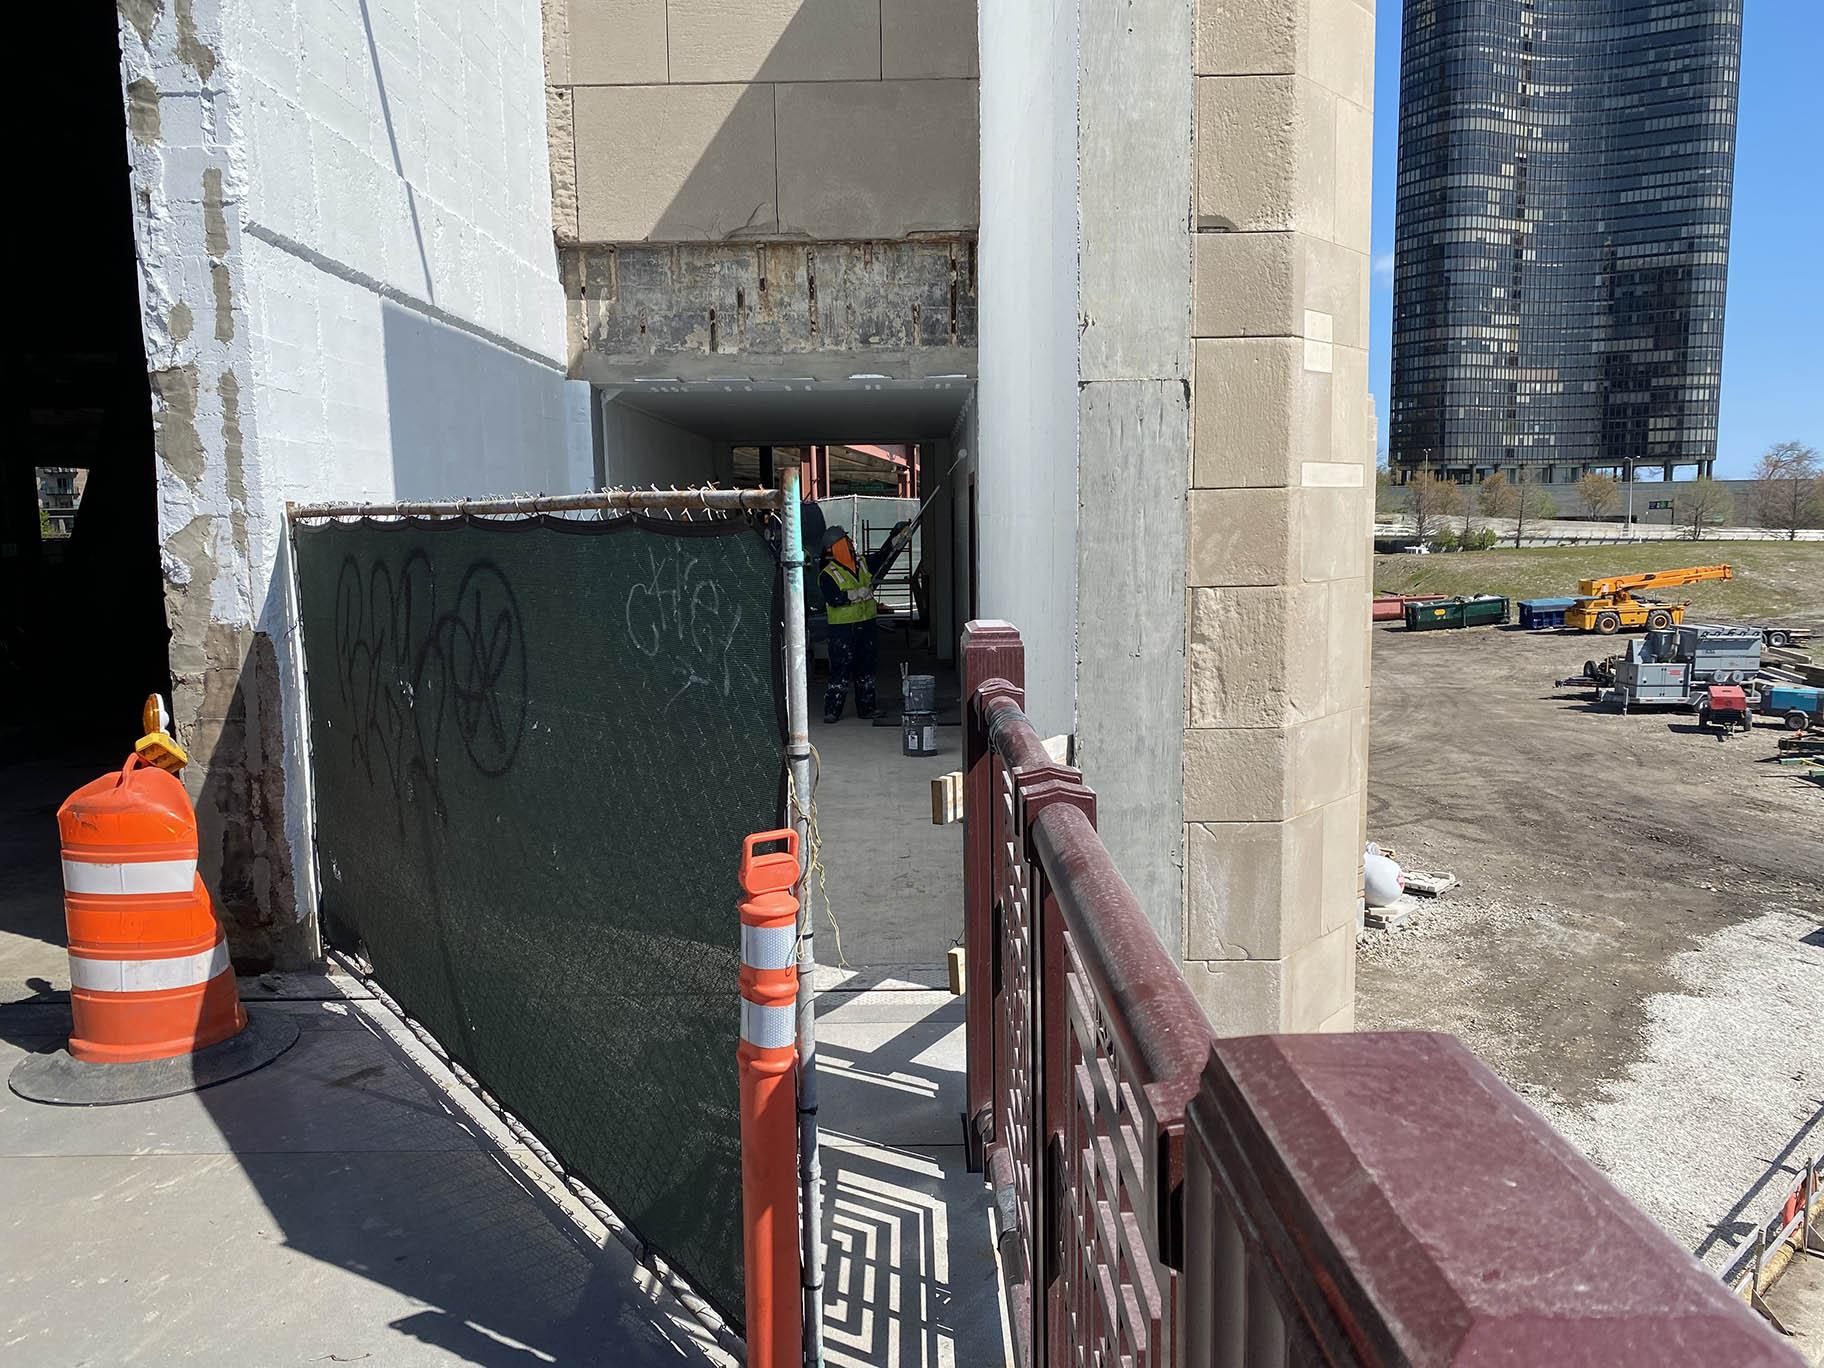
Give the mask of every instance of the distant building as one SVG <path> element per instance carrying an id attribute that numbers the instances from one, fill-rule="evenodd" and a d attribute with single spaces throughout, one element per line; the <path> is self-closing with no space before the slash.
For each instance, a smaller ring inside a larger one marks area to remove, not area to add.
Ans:
<path id="1" fill-rule="evenodd" d="M 72 533 L 88 472 L 83 469 L 68 467 L 39 467 L 36 471 L 38 501 L 52 536 L 67 537 Z"/>
<path id="2" fill-rule="evenodd" d="M 1715 458 L 1742 20 L 1742 0 L 1405 0 L 1396 230 L 1390 448 L 1397 479 L 1424 465 L 1469 481 L 1503 469 L 1545 483 L 1569 483 L 1589 470 L 1710 473 Z"/>

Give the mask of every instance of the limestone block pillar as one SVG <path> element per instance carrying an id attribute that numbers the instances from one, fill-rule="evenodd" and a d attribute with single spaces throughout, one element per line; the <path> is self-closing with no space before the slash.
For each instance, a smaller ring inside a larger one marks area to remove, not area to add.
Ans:
<path id="1" fill-rule="evenodd" d="M 1353 1025 L 1354 944 L 1365 808 L 1370 552 L 1374 479 L 1367 374 L 1373 0 L 1198 0 L 1195 49 L 1196 171 L 1193 211 L 1193 451 L 1187 515 L 1187 675 L 1184 750 L 1185 915 L 1182 953 L 1188 978 L 1217 1028 L 1226 1033 L 1347 1029 Z"/>

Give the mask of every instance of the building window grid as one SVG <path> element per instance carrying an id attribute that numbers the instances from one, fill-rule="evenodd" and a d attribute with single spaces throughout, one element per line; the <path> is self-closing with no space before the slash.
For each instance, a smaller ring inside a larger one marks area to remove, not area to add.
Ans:
<path id="1" fill-rule="evenodd" d="M 1534 24 L 1531 0 L 1408 0 L 1403 70 L 1391 436 L 1395 459 L 1475 467 L 1497 448 L 1539 446 L 1538 461 L 1707 460 L 1714 456 L 1739 32 L 1739 0 L 1619 0 L 1607 29 L 1554 29 Z M 1562 307 L 1595 297 L 1599 305 L 1567 328 Z M 1702 127 L 1722 135 L 1677 138 Z M 1510 377 L 1537 372 L 1523 389 Z"/>

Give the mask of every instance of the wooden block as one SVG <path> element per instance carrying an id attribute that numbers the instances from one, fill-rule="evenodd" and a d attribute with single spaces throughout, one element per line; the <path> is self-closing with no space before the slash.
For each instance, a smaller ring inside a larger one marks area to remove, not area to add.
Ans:
<path id="1" fill-rule="evenodd" d="M 966 990 L 966 961 L 965 950 L 961 945 L 948 949 L 947 958 L 950 991 L 953 995 L 962 996 Z"/>
<path id="2" fill-rule="evenodd" d="M 931 820 L 934 825 L 947 825 L 961 820 L 963 813 L 963 774 L 959 769 L 931 779 Z"/>
<path id="3" fill-rule="evenodd" d="M 1407 893 L 1431 897 L 1437 897 L 1457 886 L 1460 881 L 1454 874 L 1447 871 L 1404 870 L 1403 875 L 1404 888 Z"/>

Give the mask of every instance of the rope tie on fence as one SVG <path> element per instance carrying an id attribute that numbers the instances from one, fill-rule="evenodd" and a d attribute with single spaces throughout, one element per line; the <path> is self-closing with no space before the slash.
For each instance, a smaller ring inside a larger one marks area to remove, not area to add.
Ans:
<path id="1" fill-rule="evenodd" d="M 807 897 L 801 910 L 800 934 L 813 934 L 815 911 L 814 903 L 820 900 L 834 938 L 837 964 L 844 969 L 851 968 L 843 951 L 840 925 L 834 914 L 827 887 L 827 871 L 821 860 L 821 837 L 818 821 L 816 795 L 821 779 L 821 755 L 813 744 L 811 751 L 813 774 L 808 800 L 801 799 L 791 772 L 787 769 L 788 799 L 793 819 L 803 821 L 808 831 L 806 866 L 807 874 L 815 874 L 817 898 Z"/>

